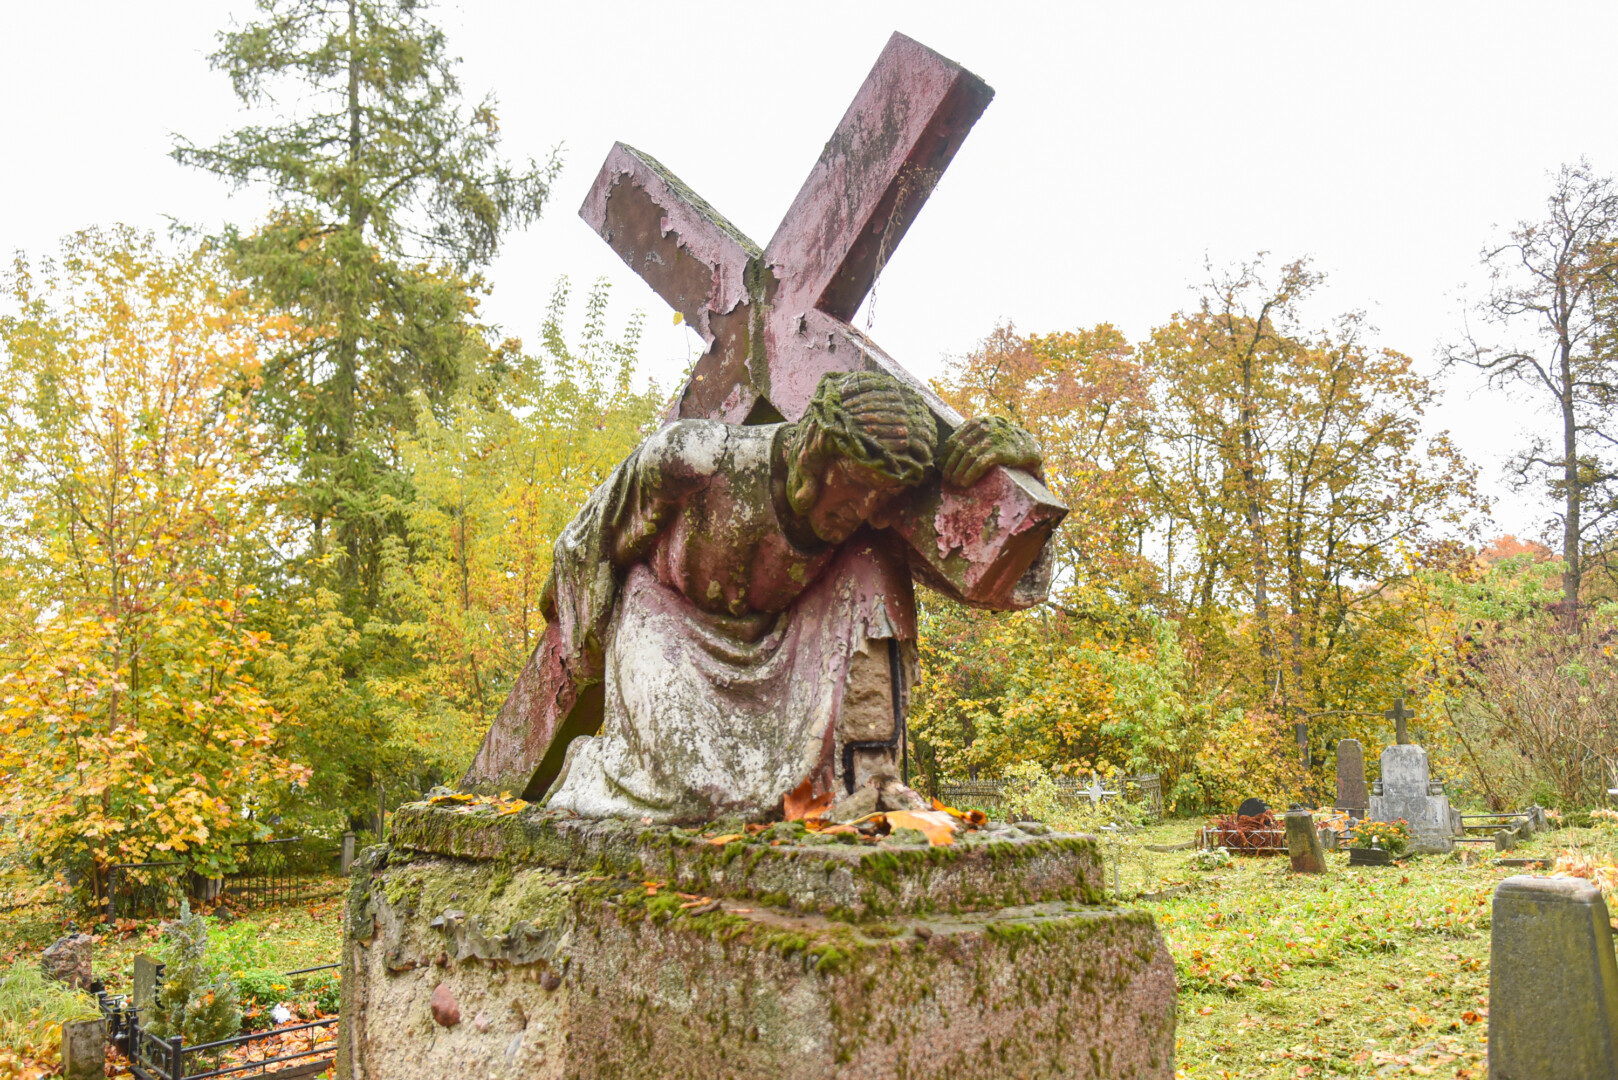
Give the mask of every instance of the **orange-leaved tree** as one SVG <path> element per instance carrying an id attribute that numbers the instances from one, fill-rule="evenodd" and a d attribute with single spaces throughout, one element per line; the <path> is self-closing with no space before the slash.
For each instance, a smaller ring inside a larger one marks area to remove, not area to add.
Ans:
<path id="1" fill-rule="evenodd" d="M 0 721 L 8 805 L 32 854 L 92 882 L 108 864 L 179 856 L 202 872 L 216 872 L 232 862 L 230 843 L 262 832 L 261 816 L 306 775 L 279 752 L 288 721 L 258 689 L 252 672 L 272 647 L 247 621 L 271 545 L 273 476 L 264 467 L 267 433 L 254 420 L 252 401 L 262 349 L 285 329 L 223 285 L 207 249 L 170 256 L 147 234 L 119 228 L 79 233 L 65 243 L 60 259 L 31 264 L 19 256 L 3 284 L 7 309 L 0 319 L 0 547 L 8 574 L 8 612 L 0 628 Z"/>

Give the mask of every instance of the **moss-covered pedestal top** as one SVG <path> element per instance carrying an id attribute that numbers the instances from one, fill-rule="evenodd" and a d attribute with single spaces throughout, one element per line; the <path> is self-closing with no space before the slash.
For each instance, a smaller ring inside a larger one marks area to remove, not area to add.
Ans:
<path id="1" fill-rule="evenodd" d="M 459 859 L 651 879 L 688 892 L 754 900 L 774 906 L 846 918 L 970 911 L 1056 901 L 1096 903 L 1101 897 L 1101 860 L 1093 837 L 1034 833 L 1011 825 L 992 825 L 958 834 L 954 845 L 936 846 L 811 833 L 796 823 L 779 823 L 754 834 L 722 821 L 697 830 L 612 819 L 588 819 L 535 807 L 504 814 L 495 806 L 433 805 L 425 802 L 402 806 L 393 817 L 390 840 L 394 847 Z"/>

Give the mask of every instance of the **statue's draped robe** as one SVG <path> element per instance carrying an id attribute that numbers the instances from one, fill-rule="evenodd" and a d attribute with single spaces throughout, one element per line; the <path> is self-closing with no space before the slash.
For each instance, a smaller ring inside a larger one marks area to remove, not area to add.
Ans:
<path id="1" fill-rule="evenodd" d="M 902 699 L 915 674 L 913 585 L 904 561 L 884 535 L 863 530 L 843 545 L 800 550 L 783 531 L 771 494 L 771 447 L 782 425 L 744 426 L 688 419 L 649 437 L 594 494 L 556 542 L 548 598 L 575 670 L 585 655 L 600 656 L 606 681 L 602 726 L 597 736 L 574 739 L 548 805 L 592 817 L 627 816 L 662 822 L 702 821 L 726 814 L 762 816 L 808 779 L 814 793 L 832 789 L 837 748 L 836 723 L 853 654 L 900 640 Z"/>

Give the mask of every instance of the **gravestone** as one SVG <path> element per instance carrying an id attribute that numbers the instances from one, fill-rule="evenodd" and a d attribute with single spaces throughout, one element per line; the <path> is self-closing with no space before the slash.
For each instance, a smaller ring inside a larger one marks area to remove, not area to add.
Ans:
<path id="1" fill-rule="evenodd" d="M 1496 887 L 1492 908 L 1488 1042 L 1490 1080 L 1618 1080 L 1618 970 L 1607 909 L 1600 889 L 1584 879 L 1519 877 L 1506 878 Z"/>
<path id="2" fill-rule="evenodd" d="M 1285 814 L 1285 829 L 1292 872 L 1300 873 L 1325 873 L 1328 869 L 1319 834 L 1314 826 L 1312 814 L 1300 808 L 1293 808 Z"/>
<path id="3" fill-rule="evenodd" d="M 46 979 L 64 983 L 79 990 L 89 990 L 92 979 L 91 955 L 93 939 L 89 934 L 75 933 L 59 939 L 42 952 L 40 964 L 42 974 Z"/>
<path id="4" fill-rule="evenodd" d="M 1381 755 L 1381 777 L 1373 787 L 1369 800 L 1369 818 L 1380 822 L 1406 821 L 1412 832 L 1411 851 L 1444 854 L 1454 849 L 1453 837 L 1461 834 L 1458 812 L 1452 810 L 1441 784 L 1431 781 L 1426 750 L 1419 745 L 1404 743 L 1388 747 Z"/>
<path id="5" fill-rule="evenodd" d="M 106 1021 L 98 1016 L 64 1022 L 60 1027 L 60 1048 L 64 1077 L 68 1080 L 92 1080 L 106 1076 L 106 1053 L 107 1042 Z"/>
<path id="6" fill-rule="evenodd" d="M 1256 797 L 1252 797 L 1243 801 L 1237 811 L 1238 817 L 1256 816 L 1265 813 L 1270 808 L 1263 800 Z"/>
<path id="7" fill-rule="evenodd" d="M 1347 811 L 1353 820 L 1363 819 L 1369 808 L 1369 795 L 1365 777 L 1363 748 L 1357 739 L 1344 739 L 1339 742 L 1337 749 L 1337 792 L 1335 805 L 1336 809 Z"/>
<path id="8" fill-rule="evenodd" d="M 1515 831 L 1505 828 L 1500 828 L 1493 835 L 1493 848 L 1498 851 L 1507 851 L 1514 850 L 1517 845 L 1517 835 Z"/>
<path id="9" fill-rule="evenodd" d="M 152 955 L 141 953 L 134 958 L 133 969 L 133 987 L 131 1003 L 139 1012 L 143 1023 L 151 1018 L 150 1008 L 155 1003 L 164 967 L 163 963 Z"/>

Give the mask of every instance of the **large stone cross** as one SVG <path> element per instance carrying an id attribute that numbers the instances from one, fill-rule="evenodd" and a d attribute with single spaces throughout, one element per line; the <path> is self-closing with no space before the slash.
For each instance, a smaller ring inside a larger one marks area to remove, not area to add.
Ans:
<path id="1" fill-rule="evenodd" d="M 667 417 L 763 423 L 799 418 L 823 373 L 864 369 L 889 372 L 919 390 L 931 407 L 943 437 L 963 421 L 960 415 L 848 323 L 993 93 L 978 76 L 897 32 L 890 39 L 768 245 L 761 249 L 655 159 L 620 142 L 613 147 L 580 211 L 582 218 L 700 334 L 707 346 Z M 911 494 L 892 525 L 913 551 L 912 565 L 922 579 L 979 606 L 1022 608 L 1043 598 L 1045 583 L 1027 571 L 1067 509 L 1026 472 L 997 467 L 967 491 L 945 491 L 936 482 Z"/>

